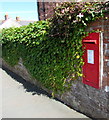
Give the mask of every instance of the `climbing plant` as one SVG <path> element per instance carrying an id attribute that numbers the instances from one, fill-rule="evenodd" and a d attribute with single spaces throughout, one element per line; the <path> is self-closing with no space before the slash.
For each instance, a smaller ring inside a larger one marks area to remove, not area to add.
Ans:
<path id="1" fill-rule="evenodd" d="M 37 80 L 44 86 L 48 89 L 52 91 L 53 94 L 59 92 L 59 93 L 64 92 L 70 88 L 72 81 L 77 80 L 79 79 L 77 78 L 82 76 L 82 69 L 83 61 L 82 57 L 83 53 L 82 44 L 82 38 L 87 35 L 87 32 L 85 32 L 87 25 L 93 21 L 103 17 L 104 13 L 109 12 L 109 6 L 108 2 L 104 3 L 100 3 L 96 2 L 96 3 L 91 2 L 87 3 L 68 3 L 66 2 L 61 4 L 55 9 L 55 13 L 53 17 L 45 21 L 39 21 L 19 28 L 15 28 L 3 29 L 2 32 L 2 37 L 1 37 L 3 49 L 3 59 L 4 59 L 12 66 L 16 65 L 21 57 L 22 59 L 24 64 L 31 75 L 33 77 Z"/>

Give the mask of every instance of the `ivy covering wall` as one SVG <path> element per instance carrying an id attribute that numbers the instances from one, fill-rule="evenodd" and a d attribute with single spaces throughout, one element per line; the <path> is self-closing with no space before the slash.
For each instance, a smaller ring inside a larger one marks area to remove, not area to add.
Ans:
<path id="1" fill-rule="evenodd" d="M 100 19 L 98 18 L 103 17 L 104 13 L 109 13 L 109 6 L 108 2 L 106 3 L 63 3 L 55 9 L 55 12 L 54 17 L 45 21 L 40 21 L 33 23 L 28 24 L 30 25 L 19 27 L 21 28 L 15 28 L 3 29 L 2 32 L 2 38 L 1 36 L 2 43 L 3 53 L 2 51 L 2 56 L 5 61 L 12 66 L 16 65 L 21 57 L 23 61 L 23 63 L 31 75 L 31 76 L 37 80 L 45 87 L 53 92 L 52 96 L 55 92 L 64 92 L 64 91 L 69 89 L 72 82 L 82 76 L 82 69 L 83 61 L 82 56 L 84 51 L 82 48 L 82 41 L 83 37 L 88 34 L 85 31 L 85 30 L 88 24 L 95 20 Z"/>

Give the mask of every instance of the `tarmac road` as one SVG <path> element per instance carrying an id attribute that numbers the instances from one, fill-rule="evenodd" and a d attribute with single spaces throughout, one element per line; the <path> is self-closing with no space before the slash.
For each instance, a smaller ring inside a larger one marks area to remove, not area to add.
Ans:
<path id="1" fill-rule="evenodd" d="M 60 102 L 50 98 L 46 95 L 47 93 L 41 90 L 40 90 L 36 87 L 35 86 L 31 87 L 31 84 L 30 84 L 20 77 L 10 71 L 6 70 L 0 68 L 0 81 L 2 81 L 2 118 L 81 118 L 81 120 L 84 120 L 84 118 L 89 118 L 84 115 L 73 110 Z M 1 88 L 0 90 L 1 92 Z"/>

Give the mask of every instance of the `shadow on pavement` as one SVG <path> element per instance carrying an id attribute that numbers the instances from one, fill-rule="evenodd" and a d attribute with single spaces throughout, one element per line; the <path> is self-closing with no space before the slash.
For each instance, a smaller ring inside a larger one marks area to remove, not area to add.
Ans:
<path id="1" fill-rule="evenodd" d="M 16 80 L 17 82 L 21 83 L 26 91 L 27 92 L 32 92 L 32 95 L 38 94 L 39 95 L 43 94 L 44 95 L 49 96 L 47 97 L 52 97 L 52 96 L 42 89 L 31 83 L 27 81 L 20 76 L 6 68 L 7 67 L 2 66 L 2 69 L 6 71 L 6 73 Z"/>
<path id="2" fill-rule="evenodd" d="M 52 98 L 52 96 L 48 93 L 42 89 L 31 83 L 27 81 L 20 76 L 10 70 L 3 66 L 2 65 L 2 69 L 10 76 L 18 82 L 22 84 L 22 85 L 26 91 L 27 92 L 31 92 L 32 94 L 33 95 L 38 94 L 36 95 L 41 95 L 41 94 L 46 96 L 50 98 Z M 75 109 L 70 106 L 66 104 L 62 101 L 56 98 L 54 98 L 55 100 L 60 102 L 66 105 L 72 109 L 75 110 Z M 80 111 L 76 110 L 77 112 L 82 113 Z M 93 119 L 91 120 L 98 120 L 96 119 L 90 118 Z M 90 117 L 88 115 L 89 119 Z"/>

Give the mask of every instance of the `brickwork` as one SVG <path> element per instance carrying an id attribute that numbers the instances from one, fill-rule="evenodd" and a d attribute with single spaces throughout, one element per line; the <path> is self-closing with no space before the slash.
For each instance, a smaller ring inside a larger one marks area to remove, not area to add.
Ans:
<path id="1" fill-rule="evenodd" d="M 57 94 L 56 96 L 59 100 L 63 101 L 66 105 L 68 105 L 76 110 L 81 112 L 89 116 L 90 117 L 94 118 L 98 118 L 98 119 L 99 120 L 99 118 L 107 118 L 108 120 L 109 116 L 109 91 L 106 91 L 105 88 L 107 86 L 109 86 L 109 15 L 107 15 L 103 18 L 105 19 L 100 19 L 94 22 L 92 22 L 89 26 L 88 24 L 87 31 L 96 30 L 98 30 L 102 32 L 103 34 L 103 70 L 103 76 L 102 87 L 101 89 L 97 89 L 87 85 L 83 84 L 81 78 L 73 83 L 70 91 L 68 91 L 61 95 Z M 19 61 L 18 65 L 17 65 L 14 67 L 13 68 L 8 65 L 3 61 L 3 65 L 14 72 L 15 72 L 27 80 L 31 82 L 36 85 L 38 85 L 40 86 L 37 80 L 32 80 L 31 76 L 28 73 L 26 69 L 23 65 L 23 61 Z M 51 92 L 44 88 L 42 89 L 44 89 L 48 92 L 50 93 Z M 45 19 L 42 17 L 40 16 L 40 19 Z M 43 4 L 41 3 L 40 3 L 41 5 Z M 107 17 L 108 19 L 105 18 Z M 50 9 L 49 7 L 48 9 Z M 48 15 L 47 16 L 48 18 Z M 35 81 L 37 82 L 34 82 Z"/>
<path id="2" fill-rule="evenodd" d="M 103 78 L 102 85 L 103 89 L 105 86 L 109 86 L 109 16 L 107 13 L 103 19 L 96 20 L 98 21 L 93 22 L 89 25 L 87 30 L 89 31 L 93 30 L 97 30 L 102 32 L 103 34 Z"/>
<path id="3" fill-rule="evenodd" d="M 39 1 L 38 4 L 38 10 L 39 16 L 39 20 L 44 20 L 49 18 L 53 16 L 54 12 L 54 8 L 57 7 L 55 6 L 59 4 L 55 2 L 41 2 L 41 0 L 37 0 Z"/>
<path id="4" fill-rule="evenodd" d="M 104 54 L 103 59 L 103 76 L 102 87 L 109 86 L 109 16 L 108 14 L 103 18 L 105 19 L 98 19 L 97 21 L 93 22 L 89 25 L 88 24 L 88 29 L 86 29 L 90 31 L 93 30 L 98 30 L 102 32 L 103 34 L 103 56 Z M 54 12 L 54 8 L 60 4 L 59 2 L 55 3 L 57 2 L 41 2 L 41 0 L 37 0 L 39 1 L 39 16 L 40 20 L 44 20 L 53 16 Z"/>
<path id="5" fill-rule="evenodd" d="M 108 20 L 104 20 L 104 74 L 105 80 L 106 78 L 108 79 L 104 81 L 106 82 L 107 80 L 107 86 L 109 86 L 109 15 L 107 16 L 108 18 Z"/>
<path id="6" fill-rule="evenodd" d="M 88 30 L 97 30 L 102 31 L 103 35 L 103 53 L 104 57 L 103 58 L 104 60 L 103 67 L 104 65 L 103 70 L 103 76 L 102 87 L 109 86 L 109 15 L 107 15 L 103 18 L 105 19 L 99 19 L 95 22 L 93 22 L 88 26 Z M 54 12 L 54 8 L 59 4 L 61 3 L 51 2 L 41 2 L 41 0 L 39 0 L 39 16 L 40 20 L 44 20 L 53 16 Z"/>
<path id="7" fill-rule="evenodd" d="M 38 10 L 39 16 L 39 20 L 45 20 L 53 16 L 54 12 L 54 8 L 63 2 L 71 2 L 71 0 L 52 0 L 54 1 L 46 0 L 37 0 L 38 2 Z M 76 0 L 74 0 L 74 1 L 75 1 Z"/>

